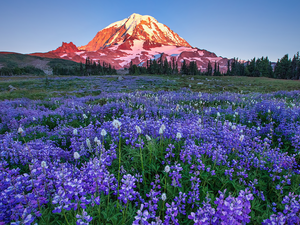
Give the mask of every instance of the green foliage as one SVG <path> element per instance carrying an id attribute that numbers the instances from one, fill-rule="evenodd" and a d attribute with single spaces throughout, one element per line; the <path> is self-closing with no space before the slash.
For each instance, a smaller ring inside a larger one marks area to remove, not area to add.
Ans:
<path id="1" fill-rule="evenodd" d="M 45 75 L 44 71 L 38 68 L 36 68 L 32 66 L 27 66 L 25 67 L 20 68 L 18 67 L 11 68 L 7 67 L 4 67 L 0 68 L 0 76 L 5 76 L 22 75 L 32 74 L 37 75 Z"/>

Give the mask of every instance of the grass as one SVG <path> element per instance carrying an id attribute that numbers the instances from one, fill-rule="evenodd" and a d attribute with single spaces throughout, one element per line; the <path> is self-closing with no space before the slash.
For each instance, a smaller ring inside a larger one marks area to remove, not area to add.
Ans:
<path id="1" fill-rule="evenodd" d="M 300 81 L 265 78 L 241 77 L 218 77 L 198 76 L 187 76 L 175 75 L 171 76 L 155 75 L 142 75 L 138 76 L 125 76 L 125 81 L 118 81 L 116 76 L 95 76 L 91 77 L 59 76 L 49 76 L 49 84 L 47 84 L 45 76 L 28 76 L 0 77 L 0 100 L 13 99 L 23 97 L 31 99 L 41 99 L 45 98 L 69 95 L 74 95 L 80 97 L 91 95 L 96 95 L 107 89 L 111 91 L 116 91 L 129 92 L 137 90 L 150 90 L 157 91 L 159 90 L 174 91 L 184 88 L 189 88 L 195 92 L 206 92 L 210 93 L 221 92 L 241 92 L 245 93 L 254 92 L 266 93 L 284 90 L 288 91 L 300 89 Z M 16 86 L 17 90 L 9 92 L 8 85 Z"/>

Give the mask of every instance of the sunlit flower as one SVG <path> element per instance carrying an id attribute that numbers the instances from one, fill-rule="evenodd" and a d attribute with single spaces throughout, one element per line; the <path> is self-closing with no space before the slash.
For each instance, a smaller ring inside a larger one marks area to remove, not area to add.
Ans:
<path id="1" fill-rule="evenodd" d="M 107 132 L 106 133 L 105 129 L 102 129 L 101 131 L 101 135 L 104 136 L 106 136 Z"/>
<path id="2" fill-rule="evenodd" d="M 74 129 L 73 131 L 73 135 L 77 135 L 78 133 L 77 129 Z"/>
<path id="3" fill-rule="evenodd" d="M 74 159 L 76 159 L 76 160 L 80 158 L 80 156 L 78 152 L 74 152 Z"/>
<path id="4" fill-rule="evenodd" d="M 241 135 L 239 139 L 241 142 L 244 140 L 244 135 Z"/>
<path id="5" fill-rule="evenodd" d="M 159 130 L 159 134 L 163 134 L 163 133 L 165 129 L 166 128 L 164 124 L 162 124 Z"/>
<path id="6" fill-rule="evenodd" d="M 21 134 L 23 134 L 24 130 L 20 127 L 18 129 L 18 133 Z"/>
<path id="7" fill-rule="evenodd" d="M 182 138 L 182 134 L 178 132 L 177 131 L 176 137 L 177 139 L 181 139 Z"/>
<path id="8" fill-rule="evenodd" d="M 149 141 L 151 140 L 151 137 L 147 135 L 145 135 L 145 136 L 148 142 Z"/>
<path id="9" fill-rule="evenodd" d="M 44 168 L 47 166 L 46 162 L 44 161 L 41 162 L 41 167 Z"/>
<path id="10" fill-rule="evenodd" d="M 86 141 L 87 146 L 90 150 L 91 148 L 91 144 L 89 138 L 87 138 Z"/>
<path id="11" fill-rule="evenodd" d="M 161 198 L 164 202 L 167 198 L 166 193 L 164 193 L 161 195 Z"/>
<path id="12" fill-rule="evenodd" d="M 121 122 L 115 119 L 115 121 L 114 119 L 112 123 L 115 128 L 119 129 L 121 126 Z"/>
<path id="13" fill-rule="evenodd" d="M 168 173 L 170 170 L 170 166 L 167 165 L 164 170 L 164 172 Z"/>
<path id="14" fill-rule="evenodd" d="M 142 132 L 140 127 L 137 125 L 136 124 L 135 128 L 138 134 L 142 134 L 140 133 Z"/>

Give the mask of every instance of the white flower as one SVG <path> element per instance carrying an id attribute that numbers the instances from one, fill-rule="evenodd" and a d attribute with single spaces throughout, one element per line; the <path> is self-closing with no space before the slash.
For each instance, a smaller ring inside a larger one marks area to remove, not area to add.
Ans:
<path id="1" fill-rule="evenodd" d="M 235 130 L 236 128 L 235 124 L 234 126 L 233 124 L 232 129 Z"/>
<path id="2" fill-rule="evenodd" d="M 175 110 L 178 111 L 180 106 L 179 105 L 178 103 Z"/>
<path id="3" fill-rule="evenodd" d="M 94 139 L 95 144 L 98 140 L 98 138 L 96 136 Z"/>
<path id="4" fill-rule="evenodd" d="M 151 137 L 147 135 L 145 135 L 146 138 L 149 142 L 151 139 Z"/>
<path id="5" fill-rule="evenodd" d="M 241 142 L 244 140 L 244 135 L 241 135 L 239 139 Z"/>
<path id="6" fill-rule="evenodd" d="M 73 135 L 77 135 L 78 133 L 77 129 L 74 129 L 73 131 Z"/>
<path id="7" fill-rule="evenodd" d="M 35 119 L 37 118 L 33 117 L 33 121 L 37 120 Z"/>
<path id="8" fill-rule="evenodd" d="M 277 109 L 280 109 L 280 106 L 278 106 Z"/>
<path id="9" fill-rule="evenodd" d="M 121 126 L 121 122 L 115 119 L 114 119 L 112 123 L 115 128 L 119 129 Z"/>
<path id="10" fill-rule="evenodd" d="M 260 130 L 262 129 L 259 127 L 257 127 L 258 132 Z"/>
<path id="11" fill-rule="evenodd" d="M 228 126 L 229 124 L 230 128 L 232 126 L 232 122 L 229 122 Z"/>
<path id="12" fill-rule="evenodd" d="M 76 159 L 76 160 L 80 158 L 80 156 L 78 152 L 74 152 L 74 159 Z"/>
<path id="13" fill-rule="evenodd" d="M 86 119 L 88 118 L 85 113 L 84 115 L 83 113 L 83 118 Z"/>
<path id="14" fill-rule="evenodd" d="M 162 124 L 159 130 L 159 134 L 163 134 L 163 133 L 166 128 L 164 124 Z"/>
<path id="15" fill-rule="evenodd" d="M 91 148 L 91 144 L 89 139 L 87 137 L 86 142 L 87 146 L 90 150 Z"/>
<path id="16" fill-rule="evenodd" d="M 164 172 L 168 173 L 170 170 L 170 166 L 166 165 L 168 166 L 165 166 Z"/>
<path id="17" fill-rule="evenodd" d="M 21 134 L 25 131 L 20 127 L 18 129 L 18 133 Z"/>
<path id="18" fill-rule="evenodd" d="M 270 109 L 268 109 L 268 113 L 271 113 Z"/>
<path id="19" fill-rule="evenodd" d="M 218 111 L 217 113 L 217 117 L 220 117 L 220 113 Z"/>
<path id="20" fill-rule="evenodd" d="M 167 197 L 165 193 L 164 192 L 161 196 L 161 198 L 164 202 L 167 198 Z"/>
<path id="21" fill-rule="evenodd" d="M 101 135 L 104 136 L 106 136 L 107 132 L 103 129 L 101 131 Z"/>
<path id="22" fill-rule="evenodd" d="M 177 131 L 176 137 L 177 139 L 181 139 L 182 138 L 182 134 L 178 132 Z"/>
<path id="23" fill-rule="evenodd" d="M 100 140 L 96 140 L 98 141 L 96 142 L 99 147 L 101 145 L 101 141 Z"/>
<path id="24" fill-rule="evenodd" d="M 44 168 L 45 168 L 47 164 L 45 163 L 47 162 L 43 161 L 41 163 L 41 167 Z"/>
<path id="25" fill-rule="evenodd" d="M 238 112 L 235 112 L 235 115 L 238 115 Z"/>
<path id="26" fill-rule="evenodd" d="M 140 127 L 137 125 L 136 124 L 135 128 L 138 134 L 142 134 L 140 133 L 142 132 Z"/>

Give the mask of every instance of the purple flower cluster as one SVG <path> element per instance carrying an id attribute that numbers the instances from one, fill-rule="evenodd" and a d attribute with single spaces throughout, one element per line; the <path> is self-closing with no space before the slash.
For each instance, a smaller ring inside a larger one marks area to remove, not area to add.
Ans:
<path id="1" fill-rule="evenodd" d="M 235 198 L 230 195 L 225 199 L 225 194 L 226 190 L 223 192 L 219 191 L 220 197 L 216 198 L 214 203 L 218 206 L 215 210 L 210 204 L 210 200 L 207 196 L 206 202 L 203 202 L 203 206 L 198 209 L 196 213 L 192 213 L 188 217 L 196 223 L 193 224 L 245 224 L 250 222 L 250 218 L 249 214 L 251 211 L 251 205 L 250 201 L 253 200 L 253 196 L 247 188 L 245 191 L 241 190 L 238 197 Z"/>
<path id="2" fill-rule="evenodd" d="M 289 193 L 289 195 L 284 197 L 282 203 L 284 205 L 284 209 L 283 212 L 280 212 L 276 214 L 272 214 L 270 218 L 265 220 L 264 220 L 263 224 L 267 225 L 270 224 L 298 224 L 300 223 L 300 219 L 299 215 L 300 211 L 300 195 L 296 195 L 293 193 Z"/>

